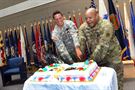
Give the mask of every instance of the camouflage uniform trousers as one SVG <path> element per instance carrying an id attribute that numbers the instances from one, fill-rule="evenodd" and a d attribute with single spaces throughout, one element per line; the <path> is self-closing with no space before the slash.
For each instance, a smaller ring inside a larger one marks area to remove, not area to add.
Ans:
<path id="1" fill-rule="evenodd" d="M 118 86 L 118 90 L 123 90 L 123 85 L 124 87 L 123 83 L 124 85 L 124 67 L 122 62 L 120 63 L 113 64 L 112 68 L 114 68 L 114 70 L 115 70 L 117 74 Z"/>

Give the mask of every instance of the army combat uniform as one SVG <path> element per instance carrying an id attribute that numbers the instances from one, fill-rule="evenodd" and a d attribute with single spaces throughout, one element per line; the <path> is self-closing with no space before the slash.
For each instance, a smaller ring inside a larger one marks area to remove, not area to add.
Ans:
<path id="1" fill-rule="evenodd" d="M 76 49 L 74 48 L 79 46 L 79 41 L 77 35 L 77 31 L 78 31 L 75 25 L 72 21 L 68 20 L 64 20 L 64 24 L 62 28 L 59 28 L 56 24 L 54 29 L 54 31 L 53 29 L 52 36 L 54 36 L 58 38 L 57 42 L 56 40 L 55 43 L 57 50 L 60 55 L 62 60 L 66 63 L 70 64 L 74 62 L 77 62 L 78 60 L 75 50 Z"/>
<path id="2" fill-rule="evenodd" d="M 97 23 L 95 27 L 90 28 L 86 22 L 85 22 L 80 26 L 78 34 L 79 34 L 80 47 L 83 54 L 85 54 L 86 49 L 87 50 L 89 51 L 90 59 L 92 59 L 96 61 L 99 66 L 105 66 L 114 68 L 117 73 L 118 82 L 118 86 L 119 90 L 123 90 L 123 65 L 119 57 L 120 53 L 120 45 L 119 47 L 118 42 L 114 34 L 114 31 L 112 26 L 110 22 L 106 20 L 100 19 L 98 23 Z"/>

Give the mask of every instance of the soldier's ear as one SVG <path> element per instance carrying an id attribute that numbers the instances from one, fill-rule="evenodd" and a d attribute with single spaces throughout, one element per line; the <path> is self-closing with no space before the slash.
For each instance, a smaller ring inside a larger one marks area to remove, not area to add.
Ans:
<path id="1" fill-rule="evenodd" d="M 98 9 L 94 10 L 97 12 L 95 13 L 99 13 Z"/>
<path id="2" fill-rule="evenodd" d="M 99 14 L 97 12 L 96 17 L 96 21 L 99 17 Z"/>
<path id="3" fill-rule="evenodd" d="M 96 18 L 100 17 L 99 16 L 99 12 L 97 8 L 96 10 Z"/>

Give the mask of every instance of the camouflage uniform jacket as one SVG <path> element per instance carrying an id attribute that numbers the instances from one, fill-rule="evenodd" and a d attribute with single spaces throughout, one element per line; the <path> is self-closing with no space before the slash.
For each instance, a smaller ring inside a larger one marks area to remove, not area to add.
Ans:
<path id="1" fill-rule="evenodd" d="M 79 42 L 77 35 L 77 31 L 78 31 L 75 25 L 72 21 L 68 20 L 64 20 L 64 24 L 62 28 L 59 28 L 56 24 L 52 33 L 52 36 L 56 36 L 58 39 L 59 40 L 55 41 L 55 44 L 58 51 L 64 62 L 67 63 L 71 62 L 76 61 L 76 56 L 75 47 L 78 47 L 80 45 Z"/>
<path id="2" fill-rule="evenodd" d="M 90 60 L 91 59 L 95 60 L 98 64 L 100 66 L 109 66 L 113 67 L 113 64 L 117 64 L 122 62 L 121 61 L 119 58 L 120 52 L 120 47 L 116 38 L 114 34 L 114 31 L 112 25 L 109 21 L 101 19 L 100 19 L 96 26 L 92 28 L 88 26 L 89 25 L 85 22 L 80 26 L 79 31 L 79 35 L 80 47 L 83 53 L 84 54 L 87 48 L 88 50 L 89 48 L 90 54 L 89 52 L 90 56 Z"/>

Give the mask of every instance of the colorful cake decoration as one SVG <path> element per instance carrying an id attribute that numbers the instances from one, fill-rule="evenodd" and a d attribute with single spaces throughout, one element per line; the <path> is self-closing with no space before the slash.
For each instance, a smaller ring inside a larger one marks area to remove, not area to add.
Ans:
<path id="1" fill-rule="evenodd" d="M 73 65 L 63 64 L 55 64 L 55 63 L 50 65 L 43 68 L 38 68 L 40 69 L 36 72 L 37 74 L 37 76 L 33 78 L 34 79 L 30 81 L 45 82 L 52 81 L 67 82 L 85 82 L 94 80 L 94 79 L 100 70 L 100 69 L 96 63 L 95 61 L 91 60 L 86 60 L 85 62 L 81 62 L 72 64 Z"/>

